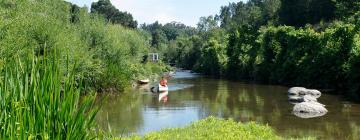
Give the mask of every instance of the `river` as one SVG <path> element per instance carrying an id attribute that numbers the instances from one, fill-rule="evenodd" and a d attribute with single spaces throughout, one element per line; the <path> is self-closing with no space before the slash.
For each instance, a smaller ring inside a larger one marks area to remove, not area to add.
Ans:
<path id="1" fill-rule="evenodd" d="M 124 135 L 137 134 L 142 135 L 149 132 L 160 130 L 166 128 L 179 127 L 187 125 L 194 121 L 205 118 L 209 116 L 214 116 L 222 118 L 232 118 L 237 121 L 244 122 L 254 121 L 271 126 L 280 136 L 287 137 L 294 137 L 313 136 L 319 139 L 360 139 L 360 104 L 355 104 L 344 100 L 338 96 L 334 95 L 324 94 L 318 99 L 329 111 L 327 114 L 321 117 L 306 119 L 300 118 L 292 114 L 292 109 L 294 105 L 288 102 L 287 92 L 288 87 L 269 85 L 262 85 L 243 82 L 237 82 L 196 75 L 186 72 L 177 72 L 176 76 L 169 81 L 169 91 L 166 96 L 162 94 L 159 101 L 159 94 L 154 94 L 146 90 L 148 87 L 135 89 L 131 92 L 115 96 L 110 96 L 102 103 L 102 107 L 97 116 L 96 120 L 103 129 L 109 131 L 116 136 Z"/>

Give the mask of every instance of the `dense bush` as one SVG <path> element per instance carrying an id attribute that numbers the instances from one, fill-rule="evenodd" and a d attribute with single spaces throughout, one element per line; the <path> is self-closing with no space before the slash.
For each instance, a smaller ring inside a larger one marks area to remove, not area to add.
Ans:
<path id="1" fill-rule="evenodd" d="M 69 68 L 76 74 L 77 84 L 85 85 L 88 89 L 101 90 L 109 88 L 115 88 L 120 91 L 129 86 L 131 81 L 138 77 L 145 75 L 153 74 L 153 71 L 138 73 L 139 69 L 147 69 L 142 66 L 143 56 L 146 55 L 150 47 L 149 41 L 144 33 L 134 29 L 127 29 L 119 25 L 107 23 L 103 17 L 95 14 L 89 14 L 86 8 L 74 9 L 74 6 L 66 2 L 53 0 L 41 1 L 15 1 L 5 0 L 0 3 L 0 43 L 1 47 L 0 52 L 0 58 L 11 58 L 15 55 L 22 56 L 34 50 L 36 55 L 40 58 L 50 51 L 56 49 L 65 52 L 61 59 L 64 66 L 65 60 L 75 64 L 73 68 Z M 131 65 L 138 65 L 136 68 Z M 61 67 L 65 71 L 70 69 L 64 69 Z M 156 71 L 160 73 L 163 71 Z"/>
<path id="2" fill-rule="evenodd" d="M 334 89 L 344 90 L 353 95 L 359 96 L 360 85 L 356 81 L 360 79 L 358 74 L 359 66 L 359 42 L 360 38 L 359 25 L 355 19 L 348 22 L 334 22 L 330 24 L 322 31 L 317 31 L 311 26 L 300 28 L 289 26 L 264 26 L 259 29 L 245 25 L 229 32 L 221 32 L 221 29 L 212 30 L 204 33 L 199 33 L 201 40 L 194 46 L 196 40 L 190 39 L 194 37 L 184 38 L 176 40 L 178 43 L 175 47 L 180 48 L 176 52 L 180 53 L 175 58 L 179 64 L 197 62 L 191 68 L 195 71 L 210 75 L 217 75 L 226 76 L 233 79 L 248 79 L 268 83 L 280 84 L 292 86 L 304 86 L 313 88 Z M 190 56 L 194 50 L 199 50 L 197 55 L 188 60 L 186 56 Z"/>
<path id="3" fill-rule="evenodd" d="M 322 32 L 317 32 L 313 29 L 309 27 L 298 29 L 290 26 L 268 27 L 264 27 L 260 29 L 259 34 L 255 31 L 247 30 L 242 29 L 230 35 L 229 43 L 227 47 L 227 55 L 229 56 L 228 73 L 231 77 L 248 78 L 271 83 L 284 84 L 294 86 L 305 86 L 317 88 L 344 89 L 350 85 L 352 90 L 357 90 L 356 82 L 345 82 L 350 80 L 354 81 L 357 77 L 355 72 L 358 66 L 357 52 L 359 47 L 359 30 L 357 25 L 349 23 L 336 23 Z"/>

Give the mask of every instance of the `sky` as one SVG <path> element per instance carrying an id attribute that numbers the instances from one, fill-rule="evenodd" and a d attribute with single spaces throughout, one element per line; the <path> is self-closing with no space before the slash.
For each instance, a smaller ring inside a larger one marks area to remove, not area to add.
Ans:
<path id="1" fill-rule="evenodd" d="M 146 23 L 153 23 L 157 21 L 164 24 L 170 22 L 175 21 L 183 23 L 187 25 L 195 27 L 201 16 L 206 16 L 218 14 L 221 6 L 227 5 L 231 2 L 246 1 L 244 0 L 111 0 L 112 4 L 121 11 L 126 11 L 132 14 L 135 19 L 139 24 Z M 65 0 L 81 6 L 91 7 L 91 3 L 99 0 Z"/>

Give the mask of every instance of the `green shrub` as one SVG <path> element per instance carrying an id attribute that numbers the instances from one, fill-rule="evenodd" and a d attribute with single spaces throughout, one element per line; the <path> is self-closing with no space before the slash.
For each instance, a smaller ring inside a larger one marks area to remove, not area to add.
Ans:
<path id="1" fill-rule="evenodd" d="M 0 58 L 12 58 L 13 55 L 23 56 L 35 50 L 35 54 L 40 58 L 54 49 L 62 51 L 65 55 L 61 56 L 61 69 L 66 73 L 75 73 L 76 85 L 86 85 L 88 90 L 105 91 L 102 89 L 115 88 L 119 91 L 123 91 L 138 74 L 134 74 L 142 64 L 143 56 L 147 54 L 150 47 L 148 38 L 142 32 L 135 29 L 128 29 L 121 26 L 107 23 L 102 16 L 94 14 L 89 14 L 86 8 L 81 8 L 75 12 L 71 10 L 71 6 L 68 2 L 54 0 L 38 1 L 40 0 L 28 1 L 23 1 L 19 0 L 15 1 L 5 0 L 0 2 Z M 63 69 L 66 60 L 69 63 L 76 63 L 75 68 Z M 132 69 L 131 65 L 139 65 L 136 69 Z M 0 70 L 2 65 L 0 61 Z M 76 21 L 73 20 L 75 15 Z"/>

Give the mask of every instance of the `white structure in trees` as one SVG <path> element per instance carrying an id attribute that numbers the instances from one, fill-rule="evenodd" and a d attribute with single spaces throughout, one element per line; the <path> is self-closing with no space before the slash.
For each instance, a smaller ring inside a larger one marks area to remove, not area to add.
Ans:
<path id="1" fill-rule="evenodd" d="M 159 54 L 157 53 L 149 53 L 148 55 L 148 59 L 151 61 L 156 62 L 159 60 Z"/>

